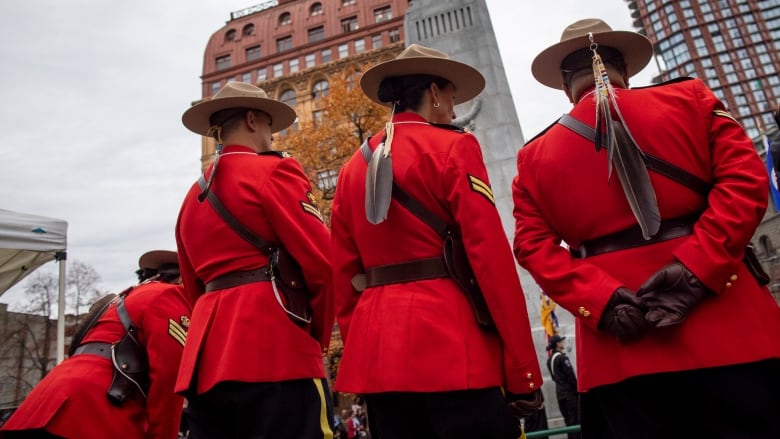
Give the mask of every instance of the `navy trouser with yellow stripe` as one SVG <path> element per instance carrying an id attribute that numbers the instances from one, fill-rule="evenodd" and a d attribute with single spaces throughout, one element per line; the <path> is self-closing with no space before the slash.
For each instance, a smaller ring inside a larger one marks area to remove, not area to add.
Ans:
<path id="1" fill-rule="evenodd" d="M 207 392 L 189 398 L 187 408 L 184 415 L 189 426 L 191 439 L 237 439 L 264 438 L 329 439 L 333 438 L 332 426 L 333 412 L 332 398 L 325 379 L 303 379 L 287 381 L 262 383 L 228 382 L 219 383 Z"/>

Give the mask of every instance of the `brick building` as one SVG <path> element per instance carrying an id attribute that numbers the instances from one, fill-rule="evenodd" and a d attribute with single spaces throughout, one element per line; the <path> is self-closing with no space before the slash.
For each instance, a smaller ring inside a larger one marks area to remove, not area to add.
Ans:
<path id="1" fill-rule="evenodd" d="M 317 98 L 328 92 L 330 76 L 351 70 L 358 71 L 381 60 L 392 58 L 403 49 L 404 34 L 403 21 L 409 0 L 272 0 L 232 13 L 225 26 L 213 33 L 207 44 L 204 55 L 201 100 L 210 97 L 229 81 L 247 82 L 261 86 L 270 96 L 295 108 L 301 120 L 319 117 L 321 112 L 317 105 Z M 211 139 L 203 138 L 201 163 L 204 168 L 210 162 L 215 151 L 215 144 Z"/>

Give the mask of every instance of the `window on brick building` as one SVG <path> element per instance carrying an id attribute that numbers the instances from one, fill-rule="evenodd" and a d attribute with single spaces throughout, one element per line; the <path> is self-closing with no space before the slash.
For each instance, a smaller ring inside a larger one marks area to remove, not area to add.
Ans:
<path id="1" fill-rule="evenodd" d="M 308 30 L 308 42 L 311 43 L 318 41 L 323 40 L 325 36 L 324 26 L 319 26 Z"/>
<path id="2" fill-rule="evenodd" d="M 235 29 L 231 29 L 227 31 L 225 35 L 225 40 L 228 41 L 233 41 L 236 39 L 236 35 L 237 33 Z"/>
<path id="3" fill-rule="evenodd" d="M 334 169 L 329 169 L 331 170 L 318 171 L 317 176 L 317 183 L 318 187 L 322 190 L 332 189 L 336 186 L 338 175 L 338 171 Z"/>
<path id="4" fill-rule="evenodd" d="M 261 58 L 261 47 L 262 46 L 258 45 L 257 46 L 253 46 L 246 49 L 245 51 L 246 57 L 246 61 L 248 62 L 257 60 Z"/>
<path id="5" fill-rule="evenodd" d="M 293 107 L 297 104 L 297 100 L 295 92 L 291 89 L 286 89 L 280 96 L 280 101 L 292 107 Z"/>
<path id="6" fill-rule="evenodd" d="M 289 12 L 285 12 L 281 14 L 280 14 L 279 18 L 278 23 L 280 26 L 289 25 L 291 24 L 292 20 L 291 14 Z"/>
<path id="7" fill-rule="evenodd" d="M 310 8 L 310 14 L 311 16 L 315 16 L 323 14 L 323 7 L 321 3 L 317 2 L 317 3 L 312 4 Z"/>
<path id="8" fill-rule="evenodd" d="M 388 35 L 390 43 L 395 43 L 400 41 L 400 33 L 398 29 L 391 29 L 388 33 Z"/>
<path id="9" fill-rule="evenodd" d="M 329 82 L 326 80 L 319 80 L 313 85 L 312 90 L 312 98 L 315 99 L 328 95 L 329 91 Z"/>
<path id="10" fill-rule="evenodd" d="M 229 54 L 227 55 L 220 56 L 216 58 L 216 70 L 222 70 L 230 68 L 231 64 L 231 58 Z"/>
<path id="11" fill-rule="evenodd" d="M 379 8 L 374 10 L 375 23 L 379 23 L 392 19 L 392 10 L 390 6 Z"/>
<path id="12" fill-rule="evenodd" d="M 254 24 L 251 23 L 244 26 L 242 32 L 244 36 L 251 36 L 254 32 L 254 28 L 255 30 Z"/>
<path id="13" fill-rule="evenodd" d="M 339 59 L 345 58 L 347 57 L 349 53 L 349 49 L 348 44 L 345 43 L 338 46 L 338 49 Z"/>
<path id="14" fill-rule="evenodd" d="M 288 36 L 281 38 L 277 39 L 277 52 L 282 52 L 286 51 L 291 50 L 293 46 L 292 43 L 292 36 Z"/>
<path id="15" fill-rule="evenodd" d="M 354 42 L 355 52 L 357 53 L 361 53 L 365 51 L 365 40 L 361 38 L 362 39 L 355 40 Z"/>
<path id="16" fill-rule="evenodd" d="M 351 32 L 359 29 L 357 16 L 353 16 L 341 20 L 341 27 L 343 32 Z"/>
<path id="17" fill-rule="evenodd" d="M 382 35 L 380 34 L 374 34 L 376 35 L 372 35 L 371 40 L 372 38 L 372 48 L 374 49 L 381 48 L 382 46 Z"/>
<path id="18" fill-rule="evenodd" d="M 324 114 L 323 110 L 314 110 L 312 113 L 312 117 L 313 123 L 315 127 L 321 124 L 324 118 Z"/>
<path id="19" fill-rule="evenodd" d="M 350 90 L 354 89 L 357 83 L 358 84 L 359 83 L 359 79 L 361 75 L 361 71 L 354 71 L 347 76 L 346 87 L 349 91 Z"/>

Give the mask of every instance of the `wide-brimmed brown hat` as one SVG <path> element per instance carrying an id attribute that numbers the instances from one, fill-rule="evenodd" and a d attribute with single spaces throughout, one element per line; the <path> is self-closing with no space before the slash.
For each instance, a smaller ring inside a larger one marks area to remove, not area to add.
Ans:
<path id="1" fill-rule="evenodd" d="M 264 90 L 251 84 L 239 82 L 229 82 L 214 95 L 210 99 L 199 102 L 184 112 L 182 119 L 184 126 L 195 133 L 208 136 L 211 126 L 209 119 L 217 111 L 233 108 L 245 108 L 263 111 L 271 117 L 271 132 L 276 132 L 291 126 L 297 116 L 295 110 L 286 104 L 268 97 Z"/>
<path id="2" fill-rule="evenodd" d="M 162 266 L 175 264 L 178 265 L 178 261 L 177 252 L 166 250 L 153 250 L 145 253 L 139 258 L 139 268 L 144 269 L 159 270 Z"/>
<path id="3" fill-rule="evenodd" d="M 532 64 L 532 73 L 536 80 L 549 87 L 557 89 L 563 89 L 563 80 L 561 70 L 561 64 L 565 57 L 576 51 L 590 46 L 588 34 L 593 33 L 594 42 L 600 46 L 607 46 L 618 50 L 623 56 L 629 77 L 634 75 L 643 69 L 651 60 L 653 53 L 653 47 L 648 38 L 635 32 L 623 31 L 615 31 L 601 19 L 591 18 L 578 21 L 566 27 L 561 36 L 560 42 L 547 48 L 537 55 Z"/>
<path id="4" fill-rule="evenodd" d="M 412 44 L 406 48 L 394 59 L 380 63 L 372 67 L 363 74 L 360 81 L 361 87 L 366 96 L 374 101 L 383 105 L 389 104 L 379 100 L 377 94 L 380 83 L 384 79 L 390 77 L 418 74 L 427 74 L 441 77 L 453 83 L 456 89 L 455 98 L 455 104 L 459 104 L 474 98 L 484 89 L 485 79 L 479 71 L 469 65 L 452 59 L 446 54 L 437 50 L 416 44 Z"/>

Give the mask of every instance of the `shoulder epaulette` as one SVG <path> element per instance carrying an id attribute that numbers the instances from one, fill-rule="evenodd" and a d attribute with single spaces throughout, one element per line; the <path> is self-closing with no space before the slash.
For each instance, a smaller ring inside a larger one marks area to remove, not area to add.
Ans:
<path id="1" fill-rule="evenodd" d="M 531 142 L 539 137 L 543 135 L 553 126 L 557 124 L 557 120 L 556 120 L 549 125 L 529 140 L 524 143 L 524 145 L 525 145 Z"/>
<path id="2" fill-rule="evenodd" d="M 285 151 L 278 151 L 273 150 L 269 151 L 265 151 L 256 153 L 259 155 L 271 155 L 276 156 L 280 158 L 287 158 L 292 157 L 292 155 Z"/>
<path id="3" fill-rule="evenodd" d="M 631 90 L 636 90 L 656 87 L 668 85 L 681 82 L 689 81 L 695 79 L 692 77 L 679 77 L 659 83 L 646 86 L 638 87 L 632 87 Z"/>
<path id="4" fill-rule="evenodd" d="M 449 124 L 431 123 L 431 125 L 436 127 L 444 129 L 461 133 L 465 133 L 466 132 L 463 128 L 453 125 Z"/>

